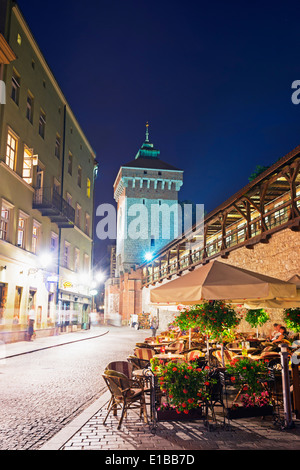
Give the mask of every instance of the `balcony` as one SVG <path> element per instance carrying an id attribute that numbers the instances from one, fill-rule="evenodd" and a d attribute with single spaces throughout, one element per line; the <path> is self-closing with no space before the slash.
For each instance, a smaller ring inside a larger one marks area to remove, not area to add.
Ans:
<path id="1" fill-rule="evenodd" d="M 52 222 L 57 224 L 59 228 L 73 228 L 75 221 L 75 209 L 71 206 L 52 188 L 42 188 L 37 190 L 36 188 L 33 200 L 33 209 L 39 210 L 43 216 L 49 217 Z"/>

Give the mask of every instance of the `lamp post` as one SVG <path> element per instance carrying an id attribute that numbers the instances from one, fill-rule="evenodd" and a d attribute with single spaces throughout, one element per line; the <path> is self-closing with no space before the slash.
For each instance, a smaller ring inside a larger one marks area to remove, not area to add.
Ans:
<path id="1" fill-rule="evenodd" d="M 290 388 L 289 371 L 289 367 L 288 350 L 287 345 L 283 343 L 280 346 L 281 350 L 280 355 L 281 355 L 282 377 L 283 396 L 284 406 L 284 416 L 285 424 L 286 428 L 293 428 L 292 414 L 291 397 Z"/>

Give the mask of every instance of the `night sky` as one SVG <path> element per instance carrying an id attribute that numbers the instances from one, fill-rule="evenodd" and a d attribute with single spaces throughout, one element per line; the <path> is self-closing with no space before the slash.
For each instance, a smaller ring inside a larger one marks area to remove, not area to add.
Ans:
<path id="1" fill-rule="evenodd" d="M 134 158 L 145 137 L 145 121 L 150 122 L 150 139 L 161 152 L 161 159 L 184 170 L 184 185 L 180 192 L 180 200 L 190 200 L 204 205 L 207 213 L 248 183 L 248 178 L 257 165 L 270 165 L 300 144 L 300 107 L 291 103 L 292 81 L 300 79 L 299 36 L 300 1 L 225 1 L 113 0 L 61 1 L 19 0 L 19 5 L 45 57 L 79 122 L 97 154 L 100 167 L 96 190 L 96 207 L 102 203 L 113 202 L 113 184 L 120 166 Z M 106 244 L 96 240 L 95 247 L 97 266 L 105 262 Z"/>

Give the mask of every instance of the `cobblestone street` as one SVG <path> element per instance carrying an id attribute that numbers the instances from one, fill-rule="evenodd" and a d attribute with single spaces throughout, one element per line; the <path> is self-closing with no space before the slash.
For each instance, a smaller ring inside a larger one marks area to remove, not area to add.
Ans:
<path id="1" fill-rule="evenodd" d="M 107 327 L 93 335 L 102 334 L 103 336 L 54 347 L 0 360 L 0 385 L 1 407 L 0 430 L 0 450 L 18 450 L 37 449 L 70 422 L 93 402 L 105 390 L 101 375 L 104 368 L 109 361 L 126 358 L 132 351 L 134 344 L 149 333 L 128 328 L 123 329 L 113 328 L 106 335 Z M 81 332 L 56 337 L 37 339 L 31 343 L 10 344 L 6 346 L 6 355 L 10 355 L 11 351 L 33 348 L 38 349 L 56 342 L 76 340 L 88 336 L 90 332 Z"/>

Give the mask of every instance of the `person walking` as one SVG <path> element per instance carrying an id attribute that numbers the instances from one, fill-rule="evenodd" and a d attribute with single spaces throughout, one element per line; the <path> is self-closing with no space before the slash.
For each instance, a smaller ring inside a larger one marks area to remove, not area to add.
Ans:
<path id="1" fill-rule="evenodd" d="M 34 335 L 34 328 L 35 316 L 35 312 L 33 308 L 31 308 L 29 314 L 28 325 L 27 336 L 27 340 L 31 342 Z"/>
<path id="2" fill-rule="evenodd" d="M 153 317 L 151 324 L 152 334 L 153 337 L 157 336 L 156 335 L 156 334 L 158 327 L 158 322 L 157 317 Z"/>

